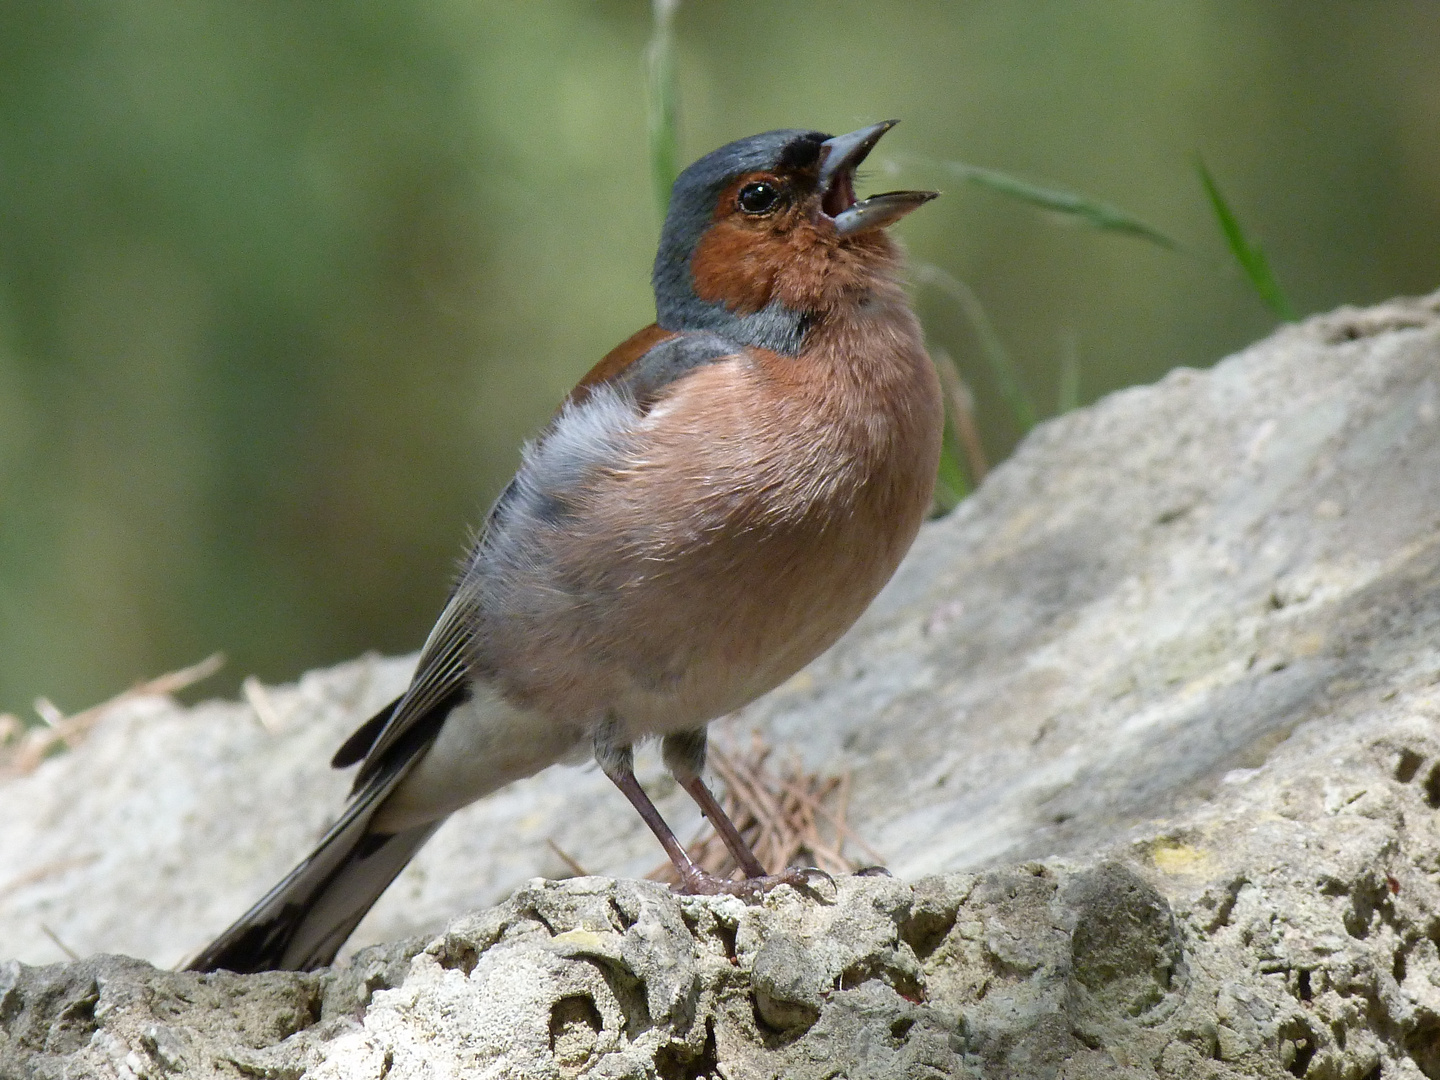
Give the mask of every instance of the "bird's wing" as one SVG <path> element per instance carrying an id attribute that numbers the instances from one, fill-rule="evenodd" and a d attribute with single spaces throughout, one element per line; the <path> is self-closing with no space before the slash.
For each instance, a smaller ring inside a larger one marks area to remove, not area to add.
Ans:
<path id="1" fill-rule="evenodd" d="M 400 764 L 433 739 L 449 712 L 469 696 L 470 673 L 467 660 L 471 603 L 464 591 L 456 589 L 424 646 L 413 680 L 402 697 L 353 735 L 334 760 L 343 764 L 342 755 L 372 725 L 379 729 L 365 754 L 364 763 L 355 780 L 354 791 L 358 791 L 390 766 Z M 375 723 L 388 711 L 389 716 L 380 724 Z M 404 742 L 403 752 L 392 753 Z"/>
<path id="2" fill-rule="evenodd" d="M 653 347 L 669 339 L 678 336 L 677 332 L 665 330 L 655 324 L 651 324 L 616 346 L 584 375 L 566 398 L 564 405 L 576 405 L 584 401 L 596 387 L 608 383 L 631 366 Z"/>
<path id="3" fill-rule="evenodd" d="M 583 377 L 567 398 L 567 405 L 581 404 L 598 386 L 605 385 L 626 390 L 645 409 L 665 387 L 697 368 L 711 362 L 743 352 L 743 347 L 709 331 L 678 332 L 666 330 L 653 323 L 616 347 Z"/>
<path id="4" fill-rule="evenodd" d="M 433 739 L 450 710 L 469 697 L 472 674 L 469 663 L 477 599 L 462 577 L 423 648 L 415 676 L 405 694 L 357 730 L 337 753 L 331 763 L 341 768 L 365 757 L 355 781 L 354 791 L 358 792 L 376 777 L 399 767 Z M 665 389 L 699 367 L 741 353 L 743 348 L 712 332 L 671 332 L 652 325 L 621 344 L 592 369 L 571 393 L 565 406 L 526 454 L 526 465 L 495 501 L 477 540 L 477 550 L 482 548 L 493 523 L 505 517 L 508 505 L 534 493 L 544 497 L 565 495 L 544 484 L 526 483 L 526 471 L 546 477 L 546 443 L 568 412 L 585 408 L 586 399 L 601 385 L 622 391 L 644 413 Z"/>
<path id="5" fill-rule="evenodd" d="M 700 367 L 744 353 L 743 347 L 713 332 L 701 331 L 678 334 L 654 345 L 610 380 L 612 384 L 625 389 L 645 411 L 670 386 Z"/>

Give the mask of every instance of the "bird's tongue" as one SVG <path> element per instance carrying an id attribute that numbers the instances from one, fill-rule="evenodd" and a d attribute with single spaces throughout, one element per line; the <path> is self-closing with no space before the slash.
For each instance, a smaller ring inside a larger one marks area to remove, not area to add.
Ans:
<path id="1" fill-rule="evenodd" d="M 853 181 L 853 172 L 848 169 L 841 169 L 823 197 L 822 208 L 826 214 L 833 218 L 856 204 L 856 199 Z"/>

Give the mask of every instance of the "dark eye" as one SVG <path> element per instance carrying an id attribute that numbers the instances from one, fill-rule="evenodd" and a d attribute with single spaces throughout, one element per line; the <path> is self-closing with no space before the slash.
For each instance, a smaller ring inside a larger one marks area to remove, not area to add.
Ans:
<path id="1" fill-rule="evenodd" d="M 750 215 L 764 215 L 774 210 L 780 200 L 781 192 L 775 184 L 763 180 L 744 185 L 738 195 L 738 204 L 741 210 Z"/>

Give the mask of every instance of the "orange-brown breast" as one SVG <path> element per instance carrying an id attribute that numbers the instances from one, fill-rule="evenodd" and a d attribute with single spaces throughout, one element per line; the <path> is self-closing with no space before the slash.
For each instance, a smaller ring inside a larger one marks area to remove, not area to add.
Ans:
<path id="1" fill-rule="evenodd" d="M 800 357 L 755 351 L 697 369 L 661 398 L 635 431 L 629 454 L 579 495 L 566 526 L 547 536 L 545 564 L 554 575 L 545 593 L 555 604 L 509 625 L 506 689 L 528 705 L 558 716 L 577 719 L 599 707 L 621 717 L 634 734 L 691 728 L 750 700 L 786 679 L 844 632 L 889 578 L 917 532 L 929 505 L 939 450 L 941 415 L 938 383 L 903 295 L 887 283 L 878 300 L 833 313 L 814 328 Z"/>

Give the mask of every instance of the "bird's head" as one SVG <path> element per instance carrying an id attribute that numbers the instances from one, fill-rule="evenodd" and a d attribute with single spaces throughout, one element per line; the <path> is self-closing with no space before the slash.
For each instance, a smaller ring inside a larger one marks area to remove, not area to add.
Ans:
<path id="1" fill-rule="evenodd" d="M 807 324 L 846 297 L 864 293 L 878 276 L 890 276 L 898 253 L 883 229 L 937 195 L 927 191 L 895 191 L 856 201 L 854 171 L 895 121 L 886 121 L 835 138 L 815 131 L 779 130 L 753 136 L 723 146 L 690 165 L 676 180 L 653 272 L 659 326 L 670 330 L 709 329 L 741 342 L 791 354 L 799 350 Z"/>

